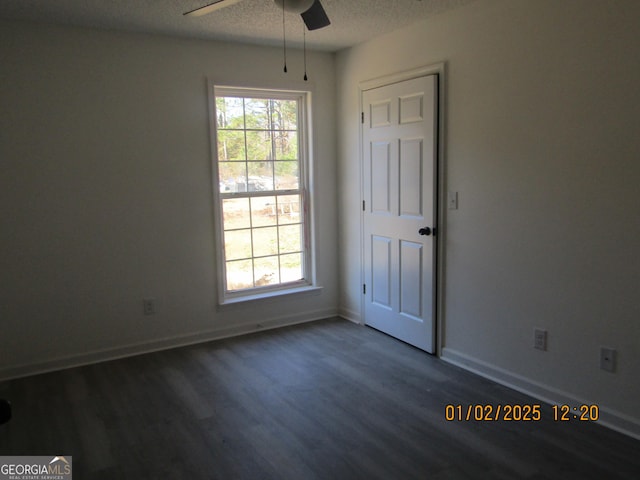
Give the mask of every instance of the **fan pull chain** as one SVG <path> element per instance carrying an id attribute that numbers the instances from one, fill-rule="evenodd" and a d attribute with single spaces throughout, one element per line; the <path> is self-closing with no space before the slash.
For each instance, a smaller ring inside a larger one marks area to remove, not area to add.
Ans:
<path id="1" fill-rule="evenodd" d="M 306 63 L 306 52 L 307 54 L 306 47 L 306 29 L 304 23 L 303 24 L 303 42 L 304 62 L 304 81 L 308 81 Z"/>
<path id="2" fill-rule="evenodd" d="M 284 61 L 284 73 L 287 73 L 287 57 L 286 42 L 286 38 L 285 17 L 285 1 L 287 0 L 283 0 L 282 5 L 283 20 L 282 18 L 283 25 L 283 39 Z"/>

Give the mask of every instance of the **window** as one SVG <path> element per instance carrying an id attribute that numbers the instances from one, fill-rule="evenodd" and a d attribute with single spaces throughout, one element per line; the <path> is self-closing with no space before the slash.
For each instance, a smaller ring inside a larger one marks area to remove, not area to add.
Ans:
<path id="1" fill-rule="evenodd" d="M 302 92 L 265 91 L 223 87 L 215 87 L 215 136 L 217 153 L 214 171 L 216 177 L 221 254 L 221 264 L 224 270 L 221 275 L 224 286 L 222 301 L 246 296 L 301 287 L 310 284 L 309 224 L 308 215 L 306 141 L 306 94 Z"/>

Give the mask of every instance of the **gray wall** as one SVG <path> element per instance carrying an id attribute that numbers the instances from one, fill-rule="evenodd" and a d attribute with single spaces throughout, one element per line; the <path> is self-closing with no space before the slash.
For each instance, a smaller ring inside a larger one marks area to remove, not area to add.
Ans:
<path id="1" fill-rule="evenodd" d="M 290 51 L 290 74 L 282 74 L 282 50 L 102 31 L 2 22 L 0 28 L 0 205 L 2 232 L 0 243 L 0 378 L 251 330 L 259 323 L 265 327 L 335 315 L 337 302 L 335 155 L 335 89 L 334 55 L 310 52 L 308 60 L 309 84 L 302 82 L 302 52 Z M 294 88 L 311 88 L 313 92 L 316 228 L 319 294 L 217 308 L 207 77 L 227 82 L 268 86 L 281 82 Z M 142 297 L 156 298 L 157 315 L 142 316 Z"/>
<path id="2" fill-rule="evenodd" d="M 340 312 L 355 320 L 361 320 L 361 291 L 359 186 L 353 179 L 359 179 L 358 82 L 444 60 L 448 69 L 446 115 L 446 190 L 459 191 L 459 210 L 446 212 L 445 257 L 443 357 L 548 400 L 599 403 L 604 412 L 605 421 L 640 436 L 640 418 L 637 408 L 640 397 L 640 256 L 638 250 L 640 235 L 640 72 L 638 32 L 640 2 L 587 0 L 482 0 L 337 54 L 340 221 L 339 225 L 341 294 Z M 617 373 L 611 374 L 599 369 L 599 346 L 615 347 L 619 352 Z M 532 349 L 534 327 L 548 329 L 548 352 Z"/>

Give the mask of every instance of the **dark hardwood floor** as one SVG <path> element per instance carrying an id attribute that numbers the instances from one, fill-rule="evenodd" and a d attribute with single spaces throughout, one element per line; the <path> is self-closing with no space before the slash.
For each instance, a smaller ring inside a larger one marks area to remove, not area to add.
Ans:
<path id="1" fill-rule="evenodd" d="M 445 421 L 446 404 L 538 404 L 534 399 L 457 368 L 376 331 L 337 318 L 281 329 L 0 383 L 0 398 L 9 398 L 13 405 L 13 420 L 0 427 L 0 455 L 72 455 L 75 479 L 332 479 L 563 479 L 640 479 L 640 442 L 590 422 L 553 422 L 550 406 L 542 406 L 542 421 L 520 422 Z"/>

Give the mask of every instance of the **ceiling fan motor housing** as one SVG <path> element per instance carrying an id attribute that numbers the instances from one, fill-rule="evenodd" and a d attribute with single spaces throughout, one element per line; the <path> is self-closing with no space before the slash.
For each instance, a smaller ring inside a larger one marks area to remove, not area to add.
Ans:
<path id="1" fill-rule="evenodd" d="M 308 10 L 313 4 L 315 0 L 273 0 L 280 8 L 284 8 L 285 11 L 300 14 Z"/>

